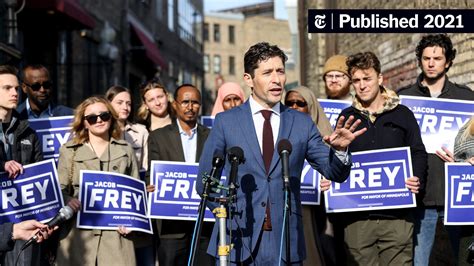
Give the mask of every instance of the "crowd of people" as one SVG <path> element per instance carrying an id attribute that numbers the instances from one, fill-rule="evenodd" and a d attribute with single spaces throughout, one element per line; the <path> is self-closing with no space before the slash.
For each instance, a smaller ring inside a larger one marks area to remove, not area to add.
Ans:
<path id="1" fill-rule="evenodd" d="M 183 84 L 175 89 L 173 95 L 155 78 L 140 87 L 141 103 L 135 119 L 131 116 L 133 103 L 130 89 L 117 85 L 110 87 L 103 96 L 92 96 L 81 102 L 74 110 L 50 101 L 54 86 L 47 68 L 41 65 L 28 65 L 22 69 L 19 82 L 16 67 L 0 65 L 0 172 L 6 172 L 12 180 L 24 171 L 22 166 L 43 160 L 40 142 L 34 131 L 29 127 L 28 119 L 72 115 L 71 139 L 60 147 L 58 173 L 65 204 L 78 213 L 82 204 L 79 200 L 80 170 L 93 170 L 117 173 L 140 179 L 139 172 L 143 170 L 147 193 L 157 190 L 150 182 L 151 161 L 160 160 L 200 164 L 196 191 L 203 195 L 203 174 L 211 172 L 213 155 L 224 154 L 233 146 L 242 147 L 248 163 L 240 165 L 236 182 L 240 184 L 226 232 L 233 245 L 229 253 L 230 261 L 236 265 L 275 265 L 288 262 L 292 265 L 429 265 L 438 219 L 444 215 L 444 162 L 468 162 L 474 166 L 474 117 L 458 132 L 453 152 L 443 146 L 434 154 L 427 153 L 413 111 L 400 103 L 399 95 L 406 95 L 474 101 L 474 93 L 470 88 L 450 82 L 447 73 L 455 58 L 456 52 L 447 34 L 425 35 L 416 47 L 416 56 L 421 72 L 415 84 L 396 90 L 384 87 L 381 62 L 373 52 L 331 56 L 325 63 L 323 78 L 327 99 L 351 101 L 351 106 L 342 111 L 333 129 L 311 88 L 300 86 L 285 91 L 285 55 L 279 47 L 265 43 L 258 43 L 250 47 L 244 58 L 244 82 L 253 91 L 247 100 L 239 83 L 225 82 L 218 90 L 212 113 L 215 118 L 212 130 L 200 124 L 201 92 L 192 84 Z M 0 225 L 0 265 L 14 265 L 16 257 L 26 240 L 36 234 L 38 243 L 27 248 L 19 258 L 19 265 L 187 265 L 193 235 L 194 221 L 153 219 L 154 235 L 136 232 L 120 225 L 116 231 L 77 228 L 75 217 L 58 227 L 52 228 L 33 220 Z M 360 211 L 341 214 L 326 214 L 323 202 L 320 206 L 301 205 L 299 179 L 290 178 L 292 215 L 288 217 L 291 230 L 291 254 L 279 250 L 282 237 L 284 199 L 281 161 L 275 148 L 281 139 L 287 139 L 293 144 L 289 162 L 290 176 L 299 177 L 305 160 L 325 177 L 319 184 L 322 191 L 328 190 L 333 182 L 344 182 L 349 176 L 353 152 L 409 146 L 414 174 L 405 181 L 406 189 L 416 195 L 417 208 Z M 221 252 L 218 246 L 218 223 L 204 223 L 196 256 L 196 265 L 217 265 Z M 473 238 L 473 226 L 445 226 L 450 238 L 451 251 L 458 265 L 468 264 L 469 251 Z M 24 103 L 19 103 L 19 88 L 28 96 Z M 217 207 L 217 202 L 207 202 L 211 210 Z M 223 172 L 230 170 L 230 162 L 226 162 Z"/>

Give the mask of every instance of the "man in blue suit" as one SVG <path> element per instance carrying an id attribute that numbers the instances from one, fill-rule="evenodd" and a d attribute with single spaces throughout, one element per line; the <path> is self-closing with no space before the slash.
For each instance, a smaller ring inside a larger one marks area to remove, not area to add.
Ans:
<path id="1" fill-rule="evenodd" d="M 264 158 L 268 136 L 265 132 L 266 123 L 270 122 L 274 148 L 281 139 L 288 139 L 292 145 L 292 152 L 289 158 L 291 201 L 290 229 L 291 233 L 291 256 L 286 255 L 284 247 L 281 257 L 283 261 L 289 260 L 292 264 L 299 265 L 306 258 L 301 212 L 300 189 L 300 178 L 305 158 L 316 169 L 326 177 L 338 182 L 343 182 L 350 172 L 351 158 L 347 150 L 348 145 L 367 129 L 354 130 L 361 123 L 350 117 L 345 124 L 340 118 L 332 135 L 322 138 L 309 115 L 287 108 L 280 103 L 286 81 L 285 68 L 286 57 L 282 50 L 267 43 L 257 43 L 246 52 L 244 59 L 244 79 L 247 85 L 252 88 L 252 95 L 246 103 L 218 115 L 206 143 L 200 160 L 197 190 L 202 196 L 203 188 L 202 175 L 211 172 L 213 157 L 217 154 L 225 154 L 228 149 L 235 146 L 242 148 L 247 161 L 239 166 L 236 182 L 241 187 L 237 189 L 237 201 L 231 208 L 230 217 L 227 221 L 227 238 L 231 240 L 233 247 L 230 253 L 230 261 L 240 265 L 278 265 L 280 261 L 280 245 L 283 225 L 284 197 L 281 163 L 278 153 L 275 148 L 269 160 Z M 218 224 L 216 221 L 207 253 L 217 257 L 218 235 Z M 229 176 L 230 163 L 226 162 L 223 173 Z M 218 206 L 215 202 L 209 202 L 208 207 L 212 210 Z M 270 113 L 269 117 L 264 117 L 266 113 Z"/>

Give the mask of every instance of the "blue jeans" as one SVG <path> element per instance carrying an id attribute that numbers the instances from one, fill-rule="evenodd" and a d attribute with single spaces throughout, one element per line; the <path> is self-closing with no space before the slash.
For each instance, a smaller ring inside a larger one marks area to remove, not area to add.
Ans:
<path id="1" fill-rule="evenodd" d="M 444 219 L 444 209 L 430 208 L 418 207 L 415 211 L 415 225 L 414 254 L 414 266 L 428 266 L 435 237 L 436 229 L 438 219 Z M 457 259 L 459 244 L 459 227 L 455 226 L 445 226 L 446 230 L 448 232 L 453 254 Z"/>

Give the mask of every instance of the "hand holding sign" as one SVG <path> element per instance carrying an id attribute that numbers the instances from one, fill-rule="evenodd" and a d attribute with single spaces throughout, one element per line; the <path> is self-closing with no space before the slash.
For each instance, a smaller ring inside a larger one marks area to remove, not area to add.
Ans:
<path id="1" fill-rule="evenodd" d="M 335 131 L 330 135 L 324 137 L 324 141 L 326 141 L 330 146 L 336 150 L 345 151 L 351 142 L 356 138 L 364 133 L 368 128 L 359 129 L 361 130 L 355 131 L 361 122 L 360 118 L 354 122 L 354 117 L 350 116 L 348 120 L 344 124 L 344 116 L 341 116 L 338 121 L 336 125 Z"/>
<path id="2" fill-rule="evenodd" d="M 9 173 L 8 177 L 14 179 L 19 174 L 23 174 L 23 166 L 19 163 L 14 160 L 9 160 L 11 161 L 7 161 L 4 166 L 5 171 Z"/>
<path id="3" fill-rule="evenodd" d="M 438 150 L 436 151 L 436 155 L 445 162 L 454 162 L 454 156 L 452 152 L 445 147 L 442 147 L 442 151 Z"/>
<path id="4" fill-rule="evenodd" d="M 419 193 L 420 183 L 419 178 L 415 176 L 414 176 L 407 178 L 407 180 L 405 182 L 406 186 L 411 192 L 416 194 Z"/>
<path id="5" fill-rule="evenodd" d="M 331 181 L 327 179 L 323 178 L 320 181 L 320 188 L 321 192 L 328 191 L 331 186 Z"/>

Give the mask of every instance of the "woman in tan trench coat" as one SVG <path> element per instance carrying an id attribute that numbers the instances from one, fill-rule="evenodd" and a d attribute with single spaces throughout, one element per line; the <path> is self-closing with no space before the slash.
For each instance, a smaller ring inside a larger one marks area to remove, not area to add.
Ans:
<path id="1" fill-rule="evenodd" d="M 81 103 L 76 109 L 71 131 L 73 138 L 61 147 L 58 166 L 58 172 L 61 186 L 66 204 L 78 212 L 81 203 L 77 200 L 79 192 L 79 175 L 81 169 L 114 172 L 131 176 L 138 179 L 138 165 L 131 146 L 124 140 L 120 139 L 121 133 L 117 123 L 117 115 L 113 108 L 106 99 L 99 97 L 90 97 Z M 121 226 L 117 231 L 80 229 L 76 228 L 76 215 L 60 228 L 60 241 L 57 253 L 57 265 L 89 265 L 93 266 L 112 265 L 135 265 L 135 257 L 133 241 L 129 237 L 129 231 Z"/>

